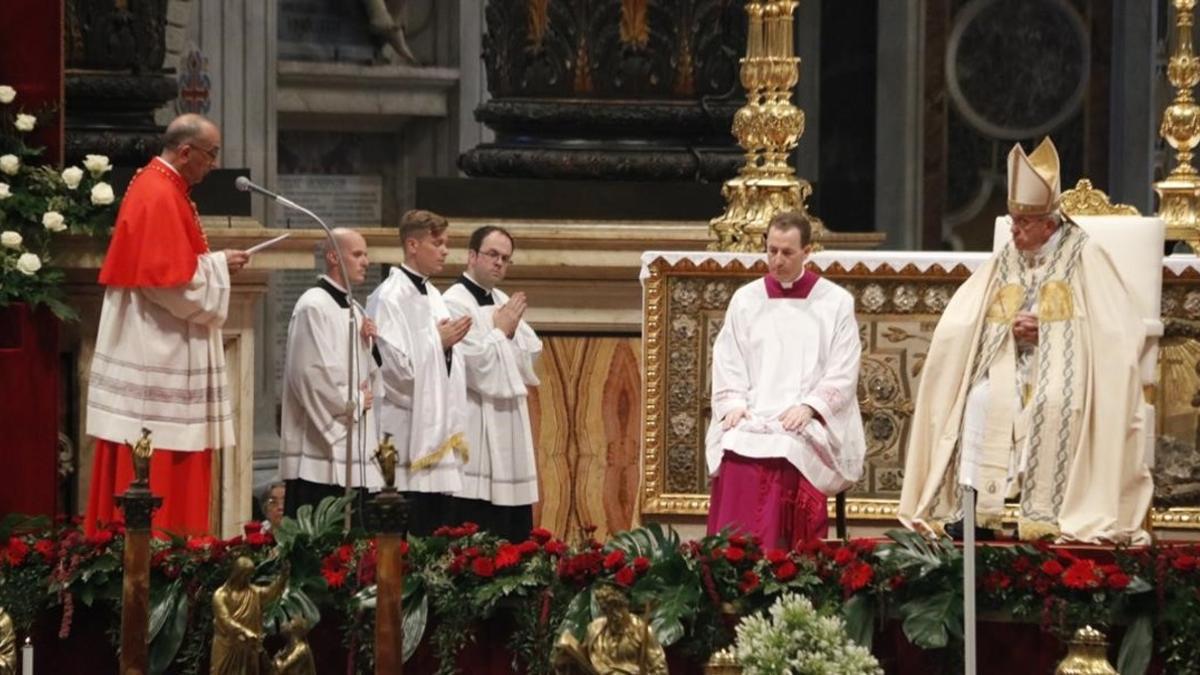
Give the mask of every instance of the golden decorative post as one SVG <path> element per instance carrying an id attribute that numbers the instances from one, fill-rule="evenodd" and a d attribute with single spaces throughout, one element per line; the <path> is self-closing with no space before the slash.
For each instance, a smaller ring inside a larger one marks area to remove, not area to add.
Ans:
<path id="1" fill-rule="evenodd" d="M 403 590 L 403 559 L 400 548 L 405 538 L 407 514 L 405 501 L 394 486 L 397 452 L 390 440 L 391 434 L 385 434 L 375 453 L 386 486 L 371 501 L 369 507 L 377 542 L 377 589 L 375 627 L 375 671 L 378 675 L 402 673 L 403 661 L 403 618 L 401 602 Z"/>
<path id="2" fill-rule="evenodd" d="M 1177 92 L 1174 102 L 1164 110 L 1160 134 L 1177 152 L 1177 166 L 1166 179 L 1154 184 L 1160 198 L 1159 213 L 1167 225 L 1166 236 L 1168 240 L 1184 240 L 1195 249 L 1200 251 L 1200 221 L 1197 214 L 1200 201 L 1200 177 L 1192 163 L 1193 151 L 1200 142 L 1200 108 L 1194 100 L 1192 89 L 1200 82 L 1200 61 L 1193 52 L 1192 33 L 1196 0 L 1173 0 L 1176 16 L 1176 44 L 1168 66 L 1168 79 Z"/>
<path id="3" fill-rule="evenodd" d="M 149 467 L 153 449 L 150 439 L 151 430 L 143 428 L 141 438 L 134 444 L 128 443 L 133 459 L 135 477 L 126 492 L 118 498 L 125 520 L 125 541 L 123 557 L 123 586 L 122 593 L 120 675 L 145 675 L 148 671 L 150 546 L 151 516 L 162 500 L 151 493 L 149 487 Z"/>
<path id="4" fill-rule="evenodd" d="M 1076 631 L 1069 643 L 1068 654 L 1055 670 L 1055 675 L 1118 675 L 1118 671 L 1108 662 L 1106 654 L 1107 643 L 1104 634 L 1089 625 Z"/>
<path id="5" fill-rule="evenodd" d="M 794 53 L 793 16 L 798 0 L 748 0 L 746 7 L 748 18 L 747 52 L 741 63 L 740 76 L 748 101 L 734 116 L 732 131 L 746 154 L 746 162 L 737 176 L 725 182 L 722 192 L 727 204 L 725 214 L 710 221 L 710 230 L 716 240 L 708 245 L 710 251 L 762 252 L 767 224 L 776 213 L 787 211 L 806 211 L 805 201 L 813 190 L 808 182 L 795 176 L 795 170 L 786 162 L 804 131 L 805 115 L 790 101 L 799 78 L 799 59 Z M 814 218 L 814 239 L 819 241 L 825 231 L 821 222 Z"/>

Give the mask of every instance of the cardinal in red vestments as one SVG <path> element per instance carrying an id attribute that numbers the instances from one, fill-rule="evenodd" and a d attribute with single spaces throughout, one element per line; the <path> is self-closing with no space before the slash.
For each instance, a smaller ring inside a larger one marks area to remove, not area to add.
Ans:
<path id="1" fill-rule="evenodd" d="M 231 276 L 248 263 L 249 255 L 240 250 L 211 251 L 189 193 L 216 165 L 222 137 L 216 125 L 199 115 L 185 114 L 170 122 L 163 137 L 163 151 L 135 175 L 121 203 L 113 238 L 100 271 L 99 282 L 106 287 L 88 385 L 85 431 L 96 440 L 85 528 L 90 535 L 98 526 L 122 520 L 114 498 L 125 491 L 134 476 L 129 444 L 136 441 L 145 427 L 155 448 L 150 467 L 150 489 L 164 501 L 152 518 L 156 532 L 193 535 L 208 533 L 212 453 L 234 445 L 233 421 L 221 332 L 228 311 Z"/>

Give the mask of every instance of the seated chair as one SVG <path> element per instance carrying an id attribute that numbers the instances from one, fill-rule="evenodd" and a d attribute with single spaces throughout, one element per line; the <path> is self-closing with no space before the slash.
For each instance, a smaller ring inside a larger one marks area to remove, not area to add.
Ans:
<path id="1" fill-rule="evenodd" d="M 1087 179 L 1081 179 L 1074 189 L 1063 192 L 1060 203 L 1062 211 L 1087 232 L 1089 236 L 1103 247 L 1112 259 L 1122 279 L 1141 305 L 1141 317 L 1146 329 L 1146 340 L 1140 357 L 1141 379 L 1145 395 L 1145 415 L 1148 438 L 1146 464 L 1153 467 L 1156 434 L 1154 400 L 1157 381 L 1158 343 L 1163 333 L 1161 318 L 1161 297 L 1165 225 L 1158 216 L 1141 216 L 1133 206 L 1113 205 L 1105 193 L 1095 189 Z M 1009 217 L 1002 216 L 996 219 L 993 249 L 999 251 L 1011 238 Z"/>

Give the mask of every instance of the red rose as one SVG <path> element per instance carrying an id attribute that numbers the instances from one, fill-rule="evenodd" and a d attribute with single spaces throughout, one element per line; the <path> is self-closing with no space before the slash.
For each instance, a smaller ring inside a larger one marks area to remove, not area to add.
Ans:
<path id="1" fill-rule="evenodd" d="M 875 540 L 859 538 L 850 541 L 851 548 L 860 554 L 864 555 L 872 553 L 875 549 L 877 544 Z"/>
<path id="2" fill-rule="evenodd" d="M 773 565 L 778 565 L 788 559 L 788 553 L 781 549 L 771 549 L 766 552 L 765 557 L 768 562 Z"/>
<path id="3" fill-rule="evenodd" d="M 1040 568 L 1043 574 L 1056 577 L 1062 574 L 1064 570 L 1063 566 L 1056 560 L 1048 560 L 1042 564 Z"/>
<path id="4" fill-rule="evenodd" d="M 741 548 L 732 547 L 725 549 L 724 554 L 725 559 L 732 563 L 737 563 L 744 559 L 746 555 L 745 550 Z"/>
<path id="5" fill-rule="evenodd" d="M 530 531 L 530 538 L 540 544 L 545 544 L 553 538 L 553 534 L 547 529 L 538 527 Z"/>
<path id="6" fill-rule="evenodd" d="M 855 559 L 854 551 L 848 547 L 842 547 L 837 549 L 834 555 L 834 562 L 838 565 L 843 567 Z"/>
<path id="7" fill-rule="evenodd" d="M 993 570 L 984 576 L 982 581 L 984 588 L 989 591 L 994 592 L 1008 588 L 1011 584 L 1011 579 L 1000 570 Z"/>
<path id="8" fill-rule="evenodd" d="M 12 537 L 9 541 L 6 552 L 9 562 L 14 566 L 19 566 L 24 562 L 30 551 L 30 547 L 22 540 L 16 537 Z"/>
<path id="9" fill-rule="evenodd" d="M 346 570 L 322 569 L 322 575 L 330 588 L 339 588 L 343 586 L 347 575 Z"/>
<path id="10" fill-rule="evenodd" d="M 246 523 L 245 523 L 243 527 L 245 535 L 249 535 L 258 533 L 262 531 L 262 523 L 255 521 L 251 521 Z"/>
<path id="11" fill-rule="evenodd" d="M 1119 590 L 1126 588 L 1130 582 L 1130 578 L 1122 572 L 1117 571 L 1107 576 L 1105 581 L 1107 586 L 1112 589 Z"/>
<path id="12" fill-rule="evenodd" d="M 894 591 L 899 589 L 905 584 L 905 579 L 902 574 L 895 574 L 889 581 L 889 588 Z"/>
<path id="13" fill-rule="evenodd" d="M 96 531 L 93 535 L 88 537 L 86 541 L 90 545 L 97 548 L 108 546 L 114 538 L 114 531 L 107 529 Z M 216 541 L 210 536 L 203 539 Z M 191 542 L 189 539 L 189 547 Z"/>
<path id="14" fill-rule="evenodd" d="M 467 558 L 461 555 L 457 555 L 452 560 L 448 568 L 449 573 L 453 575 L 458 575 L 464 570 L 467 564 Z"/>
<path id="15" fill-rule="evenodd" d="M 478 557 L 471 561 L 472 571 L 478 576 L 482 578 L 490 578 L 494 575 L 495 569 L 492 559 L 488 557 Z"/>
<path id="16" fill-rule="evenodd" d="M 745 548 L 747 542 L 745 537 L 741 535 L 736 534 L 729 537 L 729 543 L 733 546 Z"/>
<path id="17" fill-rule="evenodd" d="M 465 549 L 462 554 L 469 558 L 475 558 L 480 555 L 480 551 L 479 547 L 472 546 Z"/>
<path id="18" fill-rule="evenodd" d="M 641 574 L 648 570 L 650 566 L 650 562 L 645 556 L 639 556 L 634 559 L 632 564 L 635 572 Z"/>
<path id="19" fill-rule="evenodd" d="M 409 549 L 409 544 L 406 539 L 399 543 L 398 548 L 399 554 L 403 557 L 408 555 Z M 372 544 L 373 549 L 375 543 L 373 539 Z"/>
<path id="20" fill-rule="evenodd" d="M 628 566 L 623 567 L 616 573 L 615 578 L 616 583 L 622 586 L 627 587 L 631 586 L 634 582 L 636 578 L 636 574 L 632 568 Z"/>
<path id="21" fill-rule="evenodd" d="M 157 568 L 163 566 L 164 562 L 169 558 L 170 550 L 164 549 L 153 554 L 151 558 L 151 568 Z"/>
<path id="22" fill-rule="evenodd" d="M 549 555 L 560 556 L 566 552 L 567 547 L 562 541 L 554 540 L 546 543 L 544 548 Z"/>
<path id="23" fill-rule="evenodd" d="M 1094 588 L 1100 585 L 1094 560 L 1080 559 L 1072 563 L 1062 575 L 1064 585 L 1076 589 Z"/>
<path id="24" fill-rule="evenodd" d="M 478 524 L 471 522 L 465 522 L 461 525 L 460 530 L 465 534 L 462 536 L 469 536 L 474 534 L 478 532 L 479 528 Z"/>
<path id="25" fill-rule="evenodd" d="M 760 583 L 760 579 L 757 573 L 751 570 L 748 570 L 743 573 L 741 582 L 738 586 L 742 593 L 749 593 L 756 589 Z"/>
<path id="26" fill-rule="evenodd" d="M 618 549 L 611 552 L 606 556 L 603 562 L 603 565 L 606 570 L 612 570 L 623 565 L 625 562 L 625 553 Z"/>
<path id="27" fill-rule="evenodd" d="M 849 592 L 854 592 L 867 586 L 873 580 L 873 570 L 870 565 L 859 562 L 848 567 L 841 576 L 840 582 L 844 589 Z"/>
<path id="28" fill-rule="evenodd" d="M 1031 560 L 1027 557 L 1023 556 L 1019 556 L 1013 561 L 1012 570 L 1018 574 L 1022 574 L 1032 570 L 1032 565 Z"/>
<path id="29" fill-rule="evenodd" d="M 1172 562 L 1172 566 L 1177 570 L 1183 572 L 1189 572 L 1197 567 L 1197 558 L 1187 554 L 1183 554 L 1175 558 Z"/>
<path id="30" fill-rule="evenodd" d="M 784 562 L 775 568 L 775 577 L 780 581 L 786 581 L 790 580 L 796 576 L 798 571 L 797 567 L 791 560 L 785 560 Z"/>
<path id="31" fill-rule="evenodd" d="M 432 536 L 439 537 L 446 537 L 450 536 L 450 528 L 447 526 L 441 526 L 434 530 Z"/>
<path id="32" fill-rule="evenodd" d="M 38 539 L 34 544 L 34 550 L 48 562 L 54 562 L 54 558 L 58 555 L 58 546 L 55 546 L 51 539 Z"/>
<path id="33" fill-rule="evenodd" d="M 530 540 L 526 540 L 517 545 L 516 548 L 522 557 L 531 555 L 539 550 L 539 546 L 537 542 Z"/>
<path id="34" fill-rule="evenodd" d="M 515 566 L 521 561 L 521 555 L 516 545 L 505 543 L 498 548 L 495 558 L 495 570 L 500 570 Z"/>

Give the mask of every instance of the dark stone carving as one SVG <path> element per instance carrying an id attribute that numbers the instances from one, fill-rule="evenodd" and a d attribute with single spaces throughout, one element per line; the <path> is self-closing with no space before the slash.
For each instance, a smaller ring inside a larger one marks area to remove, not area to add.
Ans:
<path id="1" fill-rule="evenodd" d="M 105 154 L 117 166 L 140 166 L 159 149 L 160 129 L 154 121 L 154 111 L 177 96 L 177 85 L 162 68 L 164 58 L 167 0 L 66 0 L 66 44 L 68 69 L 65 80 L 66 116 L 65 160 L 68 164 L 77 162 L 86 154 Z"/>
<path id="2" fill-rule="evenodd" d="M 165 55 L 165 31 L 168 0 L 128 0 L 124 2 L 113 0 L 66 0 L 66 67 L 111 70 L 131 70 L 136 73 L 151 72 L 161 69 Z"/>
<path id="3" fill-rule="evenodd" d="M 374 532 L 385 534 L 397 534 L 402 535 L 406 534 L 408 505 L 405 498 L 393 488 L 386 488 L 381 491 L 368 502 L 367 511 L 368 527 Z"/>
<path id="4" fill-rule="evenodd" d="M 477 118 L 497 132 L 497 143 L 477 148 L 460 157 L 459 167 L 472 176 L 607 178 L 663 180 L 722 180 L 736 173 L 738 149 L 730 132 L 733 114 L 742 103 L 738 61 L 745 49 L 744 0 L 490 0 L 485 8 L 486 32 L 483 39 L 483 55 L 491 99 L 476 111 Z"/>
<path id="5" fill-rule="evenodd" d="M 150 529 L 153 511 L 162 505 L 162 498 L 153 495 L 148 488 L 132 486 L 123 494 L 116 498 L 124 514 L 126 527 L 131 530 L 145 530 Z"/>

